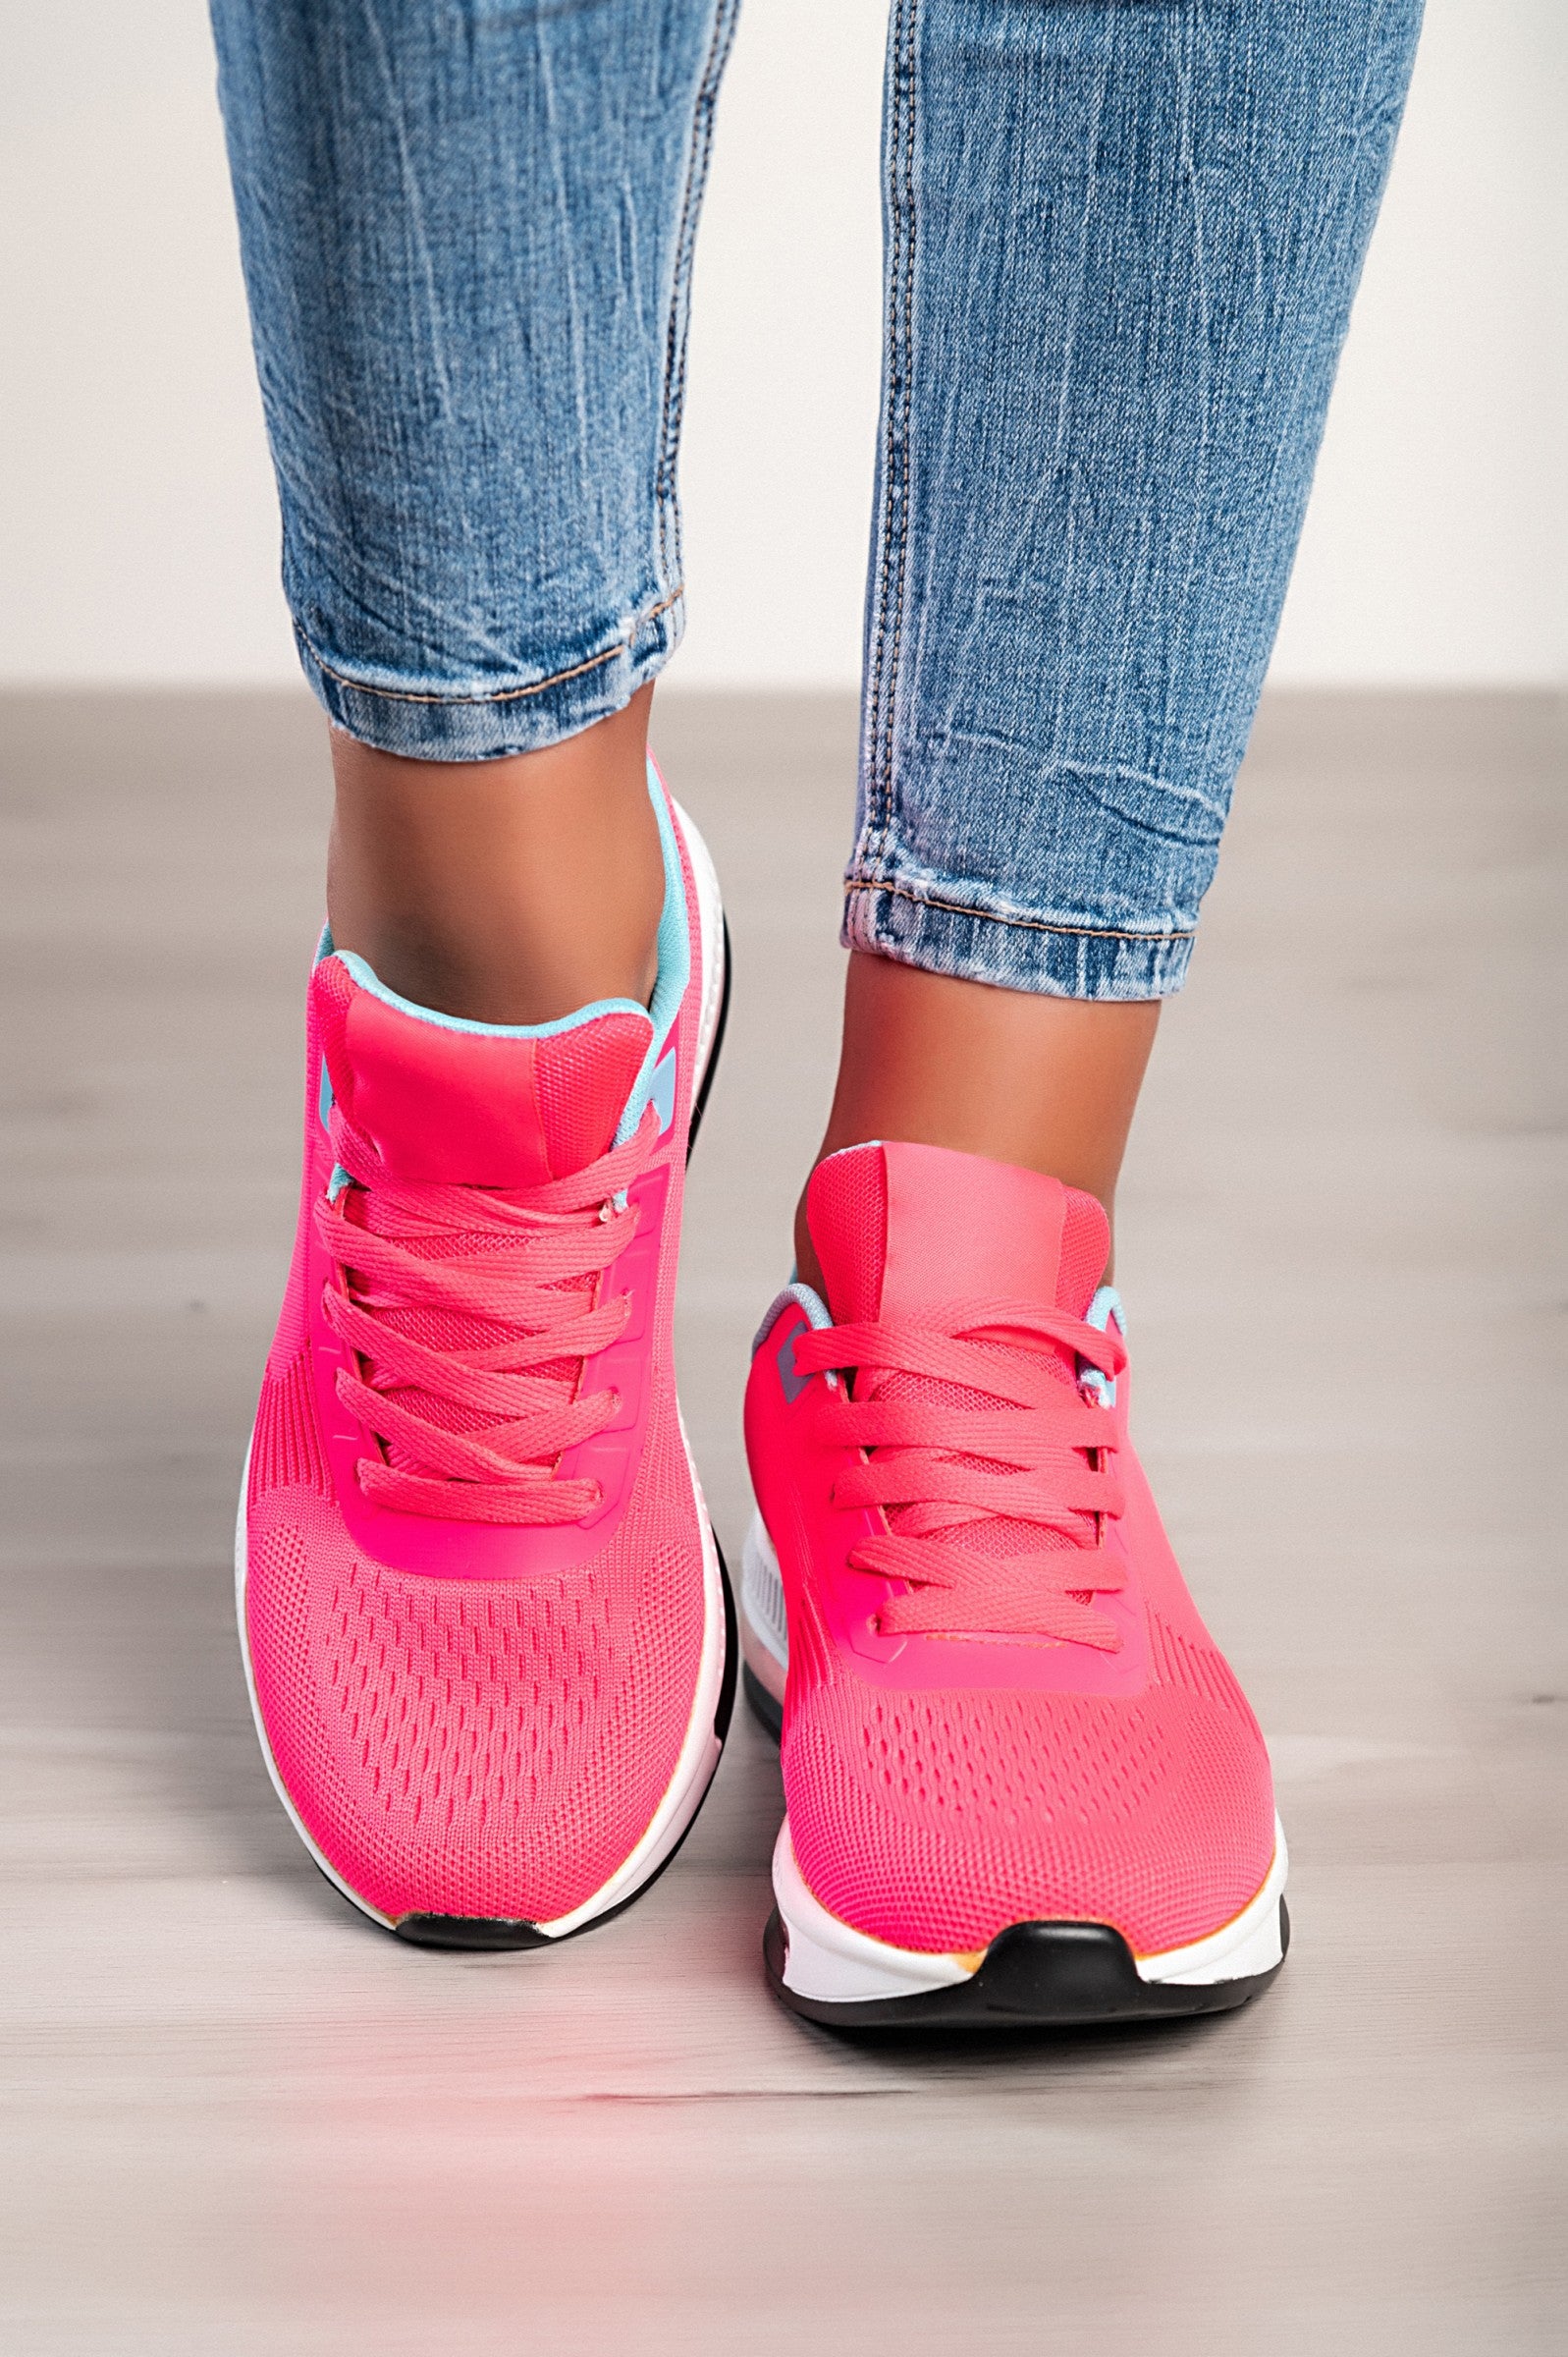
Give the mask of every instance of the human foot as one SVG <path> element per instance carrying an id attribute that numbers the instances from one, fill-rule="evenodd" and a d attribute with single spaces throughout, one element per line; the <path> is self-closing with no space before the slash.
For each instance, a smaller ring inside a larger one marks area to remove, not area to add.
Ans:
<path id="1" fill-rule="evenodd" d="M 775 1301 L 759 1335 L 746 1399 L 746 1441 L 758 1509 L 746 1547 L 741 1614 L 749 1694 L 782 1734 L 787 1816 L 776 1850 L 767 1962 L 777 1993 L 798 2012 L 848 2026 L 1011 2026 L 1221 2010 L 1264 1989 L 1283 1957 L 1285 1853 L 1258 1725 L 1188 1596 L 1127 1437 L 1127 1381 L 1118 1302 L 1100 1283 L 1108 1233 L 1100 1204 L 1050 1177 L 939 1148 L 878 1143 L 835 1154 L 813 1174 L 808 1208 L 827 1299 L 797 1283 Z"/>
<path id="2" fill-rule="evenodd" d="M 717 886 L 701 840 L 652 781 L 668 882 L 652 1009 L 622 999 L 528 1030 L 453 1020 L 400 999 L 359 959 L 325 943 L 311 980 L 304 1170 L 296 1254 L 250 1446 L 236 1547 L 240 1626 L 257 1728 L 278 1794 L 319 1868 L 372 1920 L 416 1942 L 469 1947 L 535 1946 L 604 1919 L 645 1888 L 681 1840 L 707 1788 L 727 1727 L 733 1680 L 727 1582 L 680 1426 L 672 1362 L 672 1317 L 685 1151 L 722 1030 L 725 955 Z"/>

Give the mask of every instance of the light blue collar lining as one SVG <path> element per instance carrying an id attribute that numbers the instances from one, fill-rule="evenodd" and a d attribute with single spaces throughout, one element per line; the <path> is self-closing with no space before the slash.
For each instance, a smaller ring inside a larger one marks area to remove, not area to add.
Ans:
<path id="1" fill-rule="evenodd" d="M 667 884 L 657 938 L 658 975 L 647 1012 L 653 1033 L 616 1133 L 618 1146 L 633 1135 L 652 1091 L 654 1072 L 678 1014 L 691 975 L 691 951 L 683 870 L 670 804 L 650 756 L 647 768 L 647 783 L 659 829 Z"/>
<path id="2" fill-rule="evenodd" d="M 465 1034 L 509 1039 L 540 1039 L 557 1036 L 609 1014 L 629 1014 L 646 1017 L 649 1010 L 626 998 L 599 1000 L 566 1016 L 536 1025 L 503 1025 L 448 1015 L 412 1003 L 384 984 L 357 953 L 333 951 L 360 988 L 401 1013 L 435 1027 Z"/>
<path id="3" fill-rule="evenodd" d="M 1125 1335 L 1126 1321 L 1121 1297 L 1114 1288 L 1103 1285 L 1097 1290 L 1085 1314 L 1085 1323 L 1096 1330 L 1108 1333 L 1113 1320 L 1118 1333 Z M 1099 1370 L 1079 1361 L 1079 1382 L 1103 1408 L 1114 1405 L 1116 1398 L 1116 1381 Z"/>

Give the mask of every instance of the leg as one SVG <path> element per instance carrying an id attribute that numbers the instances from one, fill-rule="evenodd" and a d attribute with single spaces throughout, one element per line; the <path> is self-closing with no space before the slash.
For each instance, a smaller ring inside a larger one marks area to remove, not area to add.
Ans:
<path id="1" fill-rule="evenodd" d="M 330 890 L 332 924 L 398 988 L 452 1014 L 516 1022 L 550 1019 L 596 996 L 646 995 L 664 876 L 643 780 L 648 687 L 679 637 L 682 582 L 675 488 L 691 246 L 733 0 L 604 0 L 580 9 L 384 9 L 213 0 L 222 90 L 261 383 L 284 511 L 284 576 L 305 673 L 332 720 L 339 795 Z"/>
<path id="2" fill-rule="evenodd" d="M 887 356 L 867 629 L 859 831 L 847 875 L 845 938 L 852 951 L 839 1079 L 824 1152 L 874 1135 L 950 1144 L 1053 1173 L 1108 1200 L 1161 998 L 1180 987 L 1276 625 L 1350 304 L 1389 158 L 1419 20 L 1418 0 L 1369 10 L 1357 0 L 1251 0 L 1217 15 L 1189 4 L 1113 6 L 1103 0 L 894 0 L 886 116 Z"/>
<path id="3" fill-rule="evenodd" d="M 526 1948 L 569 1936 L 627 1904 L 674 1855 L 713 1776 L 733 1691 L 725 1572 L 688 1457 L 675 1390 L 673 1313 L 685 1154 L 723 1006 L 723 922 L 700 840 L 647 770 L 644 738 L 653 681 L 678 634 L 680 578 L 674 484 L 690 249 L 712 106 L 734 0 L 215 0 L 223 89 L 263 392 L 283 502 L 285 574 L 306 674 L 335 725 L 330 927 L 309 980 L 302 1185 L 294 1257 L 254 1424 L 236 1546 L 241 1631 L 256 1723 L 274 1783 L 318 1866 L 373 1921 L 419 1944 Z"/>
<path id="4" fill-rule="evenodd" d="M 957 979 L 855 952 L 846 976 L 844 1035 L 838 1090 L 825 1143 L 826 1153 L 871 1136 L 898 1136 L 1045 1171 L 1109 1204 L 1158 1018 L 1159 1001 L 1093 1003 L 1036 996 Z M 1051 1085 L 1017 1086 L 1018 1077 L 1039 1068 L 1052 1075 Z"/>
<path id="5" fill-rule="evenodd" d="M 1160 1001 L 1090 1002 L 1026 993 L 946 975 L 856 950 L 847 968 L 841 1052 L 834 1102 L 818 1160 L 868 1138 L 889 1138 L 944 1146 L 1043 1172 L 1095 1196 L 1108 1212 L 1159 1016 Z M 796 1268 L 820 1290 L 822 1280 L 803 1194 L 796 1212 Z"/>
<path id="6" fill-rule="evenodd" d="M 336 730 L 333 736 L 336 805 L 328 867 L 328 917 L 336 946 L 361 954 L 385 982 L 407 998 L 450 1014 L 512 1025 L 556 1019 L 596 999 L 626 996 L 647 1004 L 656 974 L 655 941 L 664 893 L 664 863 L 646 779 L 649 682 L 622 712 L 539 751 L 476 763 L 434 763 L 382 753 Z"/>
<path id="7" fill-rule="evenodd" d="M 1222 2009 L 1259 1995 L 1283 1962 L 1285 1858 L 1263 1737 L 1185 1587 L 1131 1447 L 1120 1305 L 1105 1286 L 1110 1194 L 1161 1000 L 1180 984 L 1274 630 L 1347 310 L 1386 165 L 1414 40 L 1416 1 L 894 0 L 887 108 L 888 346 L 867 646 L 859 834 L 847 876 L 849 969 L 838 1087 L 799 1235 L 802 1276 L 768 1312 L 747 1385 L 746 1435 L 757 1504 L 743 1585 L 749 1690 L 782 1734 L 785 1807 L 765 1956 L 784 2001 L 813 2018 L 860 2026 L 1065 2023 Z"/>

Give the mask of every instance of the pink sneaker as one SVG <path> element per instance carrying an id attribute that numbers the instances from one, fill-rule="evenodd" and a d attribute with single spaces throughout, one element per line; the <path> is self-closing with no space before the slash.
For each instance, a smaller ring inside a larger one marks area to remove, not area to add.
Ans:
<path id="1" fill-rule="evenodd" d="M 669 877 L 652 1009 L 613 1000 L 537 1028 L 459 1022 L 408 1004 L 326 941 L 311 978 L 303 1183 L 295 1255 L 251 1439 L 236 1542 L 240 1630 L 261 1746 L 279 1795 L 317 1865 L 372 1920 L 415 1942 L 465 1947 L 528 1947 L 569 1935 L 626 1905 L 670 1860 L 700 1807 L 727 1730 L 734 1676 L 729 1587 L 684 1438 L 675 1390 L 672 1328 L 684 1162 L 723 1029 L 727 961 L 718 887 L 702 841 L 651 774 Z"/>
<path id="2" fill-rule="evenodd" d="M 774 1301 L 759 1336 L 746 1399 L 746 1440 L 758 1510 L 745 1551 L 742 1620 L 749 1696 L 782 1734 L 787 1815 L 776 1847 L 766 1963 L 783 2001 L 814 2019 L 855 2026 L 1069 2023 L 1226 2009 L 1267 1987 L 1285 1953 L 1284 1855 L 1265 1745 L 1249 1707 L 1189 1599 L 1127 1436 L 1126 1360 L 1117 1296 L 1096 1284 L 1107 1259 L 1108 1224 L 1097 1201 L 1038 1174 L 927 1146 L 870 1144 L 834 1155 L 812 1177 L 807 1208 L 832 1309 L 799 1284 Z"/>

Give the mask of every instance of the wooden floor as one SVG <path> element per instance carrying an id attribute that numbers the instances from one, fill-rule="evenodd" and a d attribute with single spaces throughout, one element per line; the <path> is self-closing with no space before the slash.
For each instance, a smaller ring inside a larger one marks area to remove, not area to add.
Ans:
<path id="1" fill-rule="evenodd" d="M 324 762 L 313 709 L 291 698 L 9 699 L 3 818 L 4 1781 L 0 1796 L 5 2109 L 0 2342 L 21 2357 L 316 2357 L 590 2351 L 954 2357 L 970 2350 L 1204 2357 L 1510 2357 L 1563 2347 L 1562 2118 L 1564 1779 L 1562 1416 L 1564 1139 L 1562 762 L 1546 704 L 1526 698 L 1287 700 L 1266 709 L 1188 993 L 1169 1014 L 1125 1184 L 1120 1272 L 1141 1377 L 1141 1442 L 1192 1583 L 1270 1733 L 1293 1860 L 1294 1949 L 1274 1993 L 1236 2018 L 1108 2036 L 881 2048 L 813 2031 L 774 2007 L 757 1954 L 780 1797 L 775 1754 L 743 1720 L 680 1862 L 625 1919 L 554 1954 L 471 1959 L 408 1950 L 354 1916 L 312 1870 L 270 1792 L 250 1731 L 232 1624 L 230 1532 L 239 1466 L 294 1216 L 300 990 L 318 917 Z M 731 1561 L 748 1505 L 736 1414 L 747 1335 L 785 1267 L 787 1208 L 825 1105 L 839 959 L 833 943 L 853 760 L 853 714 L 839 702 L 671 698 L 657 734 L 675 784 L 710 836 L 730 897 L 738 962 L 733 1026 L 690 1190 L 681 1342 L 687 1418 Z"/>

